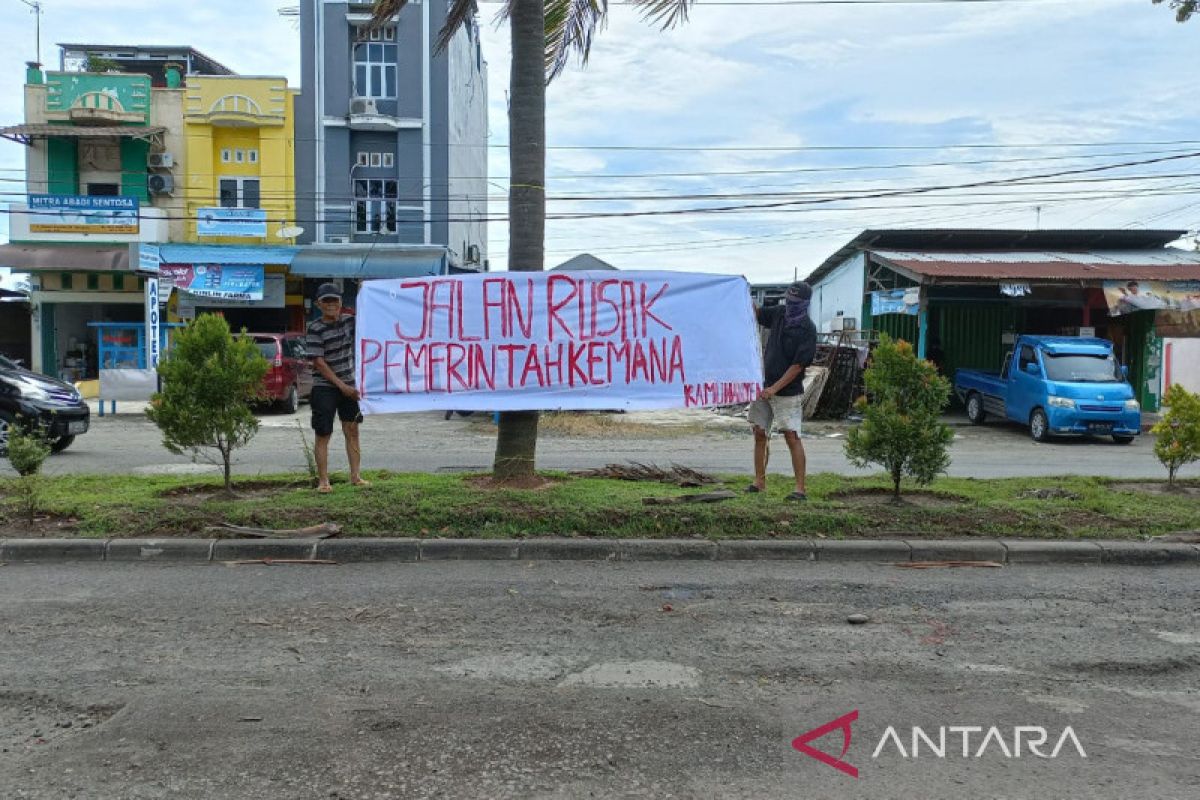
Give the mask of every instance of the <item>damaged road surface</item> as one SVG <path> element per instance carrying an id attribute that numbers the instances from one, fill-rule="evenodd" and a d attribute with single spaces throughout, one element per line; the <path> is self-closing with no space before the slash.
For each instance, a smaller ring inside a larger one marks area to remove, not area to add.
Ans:
<path id="1" fill-rule="evenodd" d="M 188 798 L 765 798 L 1193 798 L 1200 795 L 1200 622 L 1200 588 L 1193 568 L 1029 568 L 899 570 L 889 565 L 767 562 L 677 563 L 461 562 L 340 566 L 322 568 L 129 565 L 7 565 L 0 569 L 0 782 L 5 800 Z"/>

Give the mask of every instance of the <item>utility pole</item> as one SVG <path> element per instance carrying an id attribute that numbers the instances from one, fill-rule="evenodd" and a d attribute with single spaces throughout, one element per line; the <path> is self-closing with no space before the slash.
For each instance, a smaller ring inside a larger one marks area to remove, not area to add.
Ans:
<path id="1" fill-rule="evenodd" d="M 40 21 L 42 13 L 42 3 L 38 0 L 20 0 L 26 5 L 32 9 L 32 12 L 35 16 L 35 33 L 36 55 L 36 63 L 41 66 L 40 43 Z"/>

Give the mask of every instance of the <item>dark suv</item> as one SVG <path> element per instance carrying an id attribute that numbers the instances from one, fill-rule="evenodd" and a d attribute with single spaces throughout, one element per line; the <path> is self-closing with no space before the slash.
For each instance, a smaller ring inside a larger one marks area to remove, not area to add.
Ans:
<path id="1" fill-rule="evenodd" d="M 0 355 L 0 456 L 7 453 L 8 433 L 17 422 L 28 424 L 34 421 L 43 426 L 50 440 L 52 451 L 58 453 L 70 446 L 76 436 L 87 431 L 90 423 L 90 412 L 86 403 L 72 386 L 61 381 L 28 370 Z"/>

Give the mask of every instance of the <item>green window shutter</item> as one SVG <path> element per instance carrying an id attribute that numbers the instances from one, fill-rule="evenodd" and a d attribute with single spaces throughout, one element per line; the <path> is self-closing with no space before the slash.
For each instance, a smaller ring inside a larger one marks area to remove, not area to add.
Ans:
<path id="1" fill-rule="evenodd" d="M 125 277 L 123 273 L 114 273 L 112 277 L 114 291 L 124 291 L 124 281 Z"/>
<path id="2" fill-rule="evenodd" d="M 73 273 L 66 272 L 61 274 L 61 288 L 64 290 L 69 290 L 73 288 Z"/>
<path id="3" fill-rule="evenodd" d="M 86 285 L 88 290 L 92 290 L 94 291 L 99 289 L 99 275 L 95 273 L 88 273 L 86 277 Z"/>

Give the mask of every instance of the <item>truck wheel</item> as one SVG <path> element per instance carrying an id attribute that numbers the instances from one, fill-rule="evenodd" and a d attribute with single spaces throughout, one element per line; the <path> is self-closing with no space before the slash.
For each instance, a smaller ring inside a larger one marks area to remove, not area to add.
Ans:
<path id="1" fill-rule="evenodd" d="M 1116 444 L 1125 445 L 1129 444 L 1133 442 L 1135 437 L 1126 435 L 1116 435 L 1114 434 L 1112 438 Z"/>
<path id="2" fill-rule="evenodd" d="M 966 405 L 966 411 L 969 421 L 976 425 L 983 424 L 986 419 L 986 413 L 984 410 L 981 395 L 977 392 L 973 392 L 968 395 Z"/>
<path id="3" fill-rule="evenodd" d="M 1044 411 L 1040 408 L 1033 411 L 1030 418 L 1030 430 L 1033 440 L 1040 443 L 1048 442 L 1050 438 L 1048 419 Z"/>

